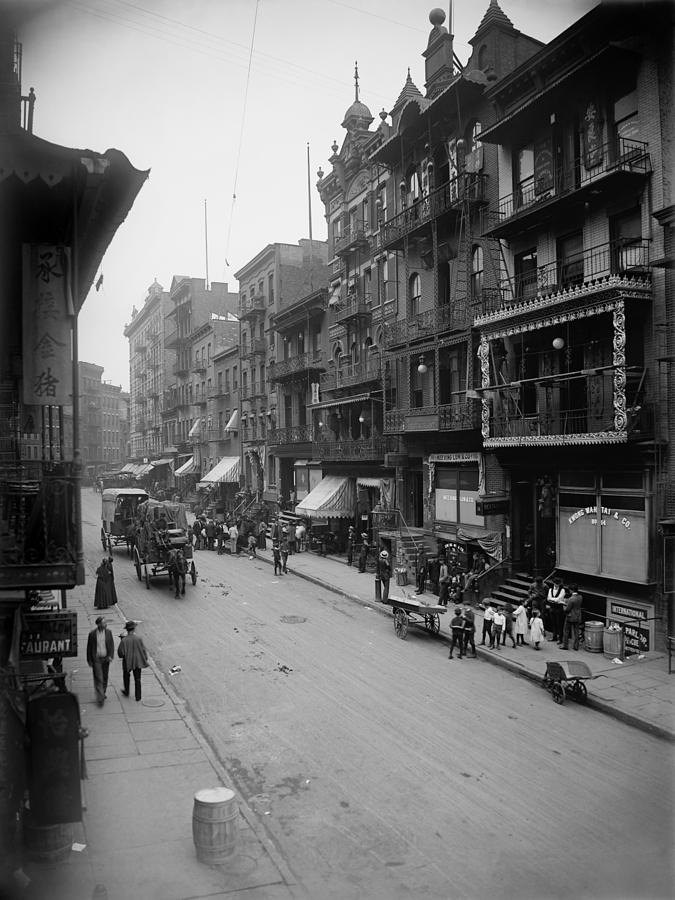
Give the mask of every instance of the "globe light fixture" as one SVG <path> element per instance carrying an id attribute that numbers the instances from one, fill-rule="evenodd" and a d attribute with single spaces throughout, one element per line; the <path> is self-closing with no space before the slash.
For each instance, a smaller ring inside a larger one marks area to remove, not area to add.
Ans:
<path id="1" fill-rule="evenodd" d="M 424 360 L 424 356 L 419 356 L 419 363 L 417 369 L 418 373 L 422 375 L 426 374 L 428 372 L 428 368 Z"/>
<path id="2" fill-rule="evenodd" d="M 565 340 L 561 337 L 557 337 L 552 340 L 552 345 L 554 349 L 559 351 L 563 349 L 565 345 Z"/>

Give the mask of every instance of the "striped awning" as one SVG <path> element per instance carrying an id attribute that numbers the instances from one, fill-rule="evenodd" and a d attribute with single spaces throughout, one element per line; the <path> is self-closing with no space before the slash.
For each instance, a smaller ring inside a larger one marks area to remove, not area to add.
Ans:
<path id="1" fill-rule="evenodd" d="M 172 466 L 173 464 L 173 458 L 164 458 L 160 459 L 151 461 L 151 467 Z"/>
<path id="2" fill-rule="evenodd" d="M 349 404 L 362 403 L 370 399 L 370 393 L 364 393 L 362 394 L 345 397 L 338 400 L 327 401 L 307 406 L 308 410 L 322 409 L 346 405 Z"/>
<path id="3" fill-rule="evenodd" d="M 187 461 L 176 470 L 174 474 L 177 476 L 183 476 L 187 475 L 192 474 L 198 470 L 199 466 L 195 461 L 194 457 L 190 457 Z"/>
<path id="4" fill-rule="evenodd" d="M 198 487 L 213 485 L 224 482 L 234 483 L 238 483 L 240 478 L 240 458 L 238 457 L 224 457 L 207 473 L 203 476 L 198 484 Z"/>
<path id="5" fill-rule="evenodd" d="M 324 477 L 320 483 L 295 507 L 295 514 L 315 518 L 352 518 L 355 512 L 356 498 L 355 483 L 353 478 L 342 476 L 330 475 Z"/>
<path id="6" fill-rule="evenodd" d="M 237 431 L 239 426 L 239 413 L 238 409 L 235 409 L 227 423 L 224 428 L 224 432 L 230 432 Z"/>
<path id="7" fill-rule="evenodd" d="M 201 420 L 199 417 L 194 423 L 190 430 L 188 434 L 188 438 L 196 438 L 200 436 L 201 432 Z"/>

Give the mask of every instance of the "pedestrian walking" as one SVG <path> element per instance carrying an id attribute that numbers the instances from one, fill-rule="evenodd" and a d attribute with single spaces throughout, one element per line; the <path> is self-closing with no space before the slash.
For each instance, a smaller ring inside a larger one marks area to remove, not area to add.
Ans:
<path id="1" fill-rule="evenodd" d="M 237 527 L 236 523 L 233 522 L 228 531 L 230 550 L 231 555 L 238 555 L 238 545 L 239 531 Z"/>
<path id="2" fill-rule="evenodd" d="M 516 642 L 514 636 L 514 605 L 507 601 L 503 608 L 505 623 L 502 635 L 502 645 L 504 647 L 507 635 L 510 639 L 514 648 L 516 647 Z"/>
<path id="3" fill-rule="evenodd" d="M 385 550 L 380 551 L 377 567 L 377 576 L 380 580 L 381 586 L 381 602 L 386 603 L 388 599 L 389 593 L 391 574 L 391 567 L 389 553 Z"/>
<path id="4" fill-rule="evenodd" d="M 274 566 L 274 576 L 283 574 L 282 569 L 282 564 L 280 547 L 279 543 L 275 541 L 272 546 L 272 550 Z"/>
<path id="5" fill-rule="evenodd" d="M 216 527 L 215 523 L 213 519 L 209 518 L 205 527 L 207 547 L 208 551 L 213 551 L 215 549 L 216 531 Z"/>
<path id="6" fill-rule="evenodd" d="M 130 678 L 133 673 L 136 702 L 142 700 L 141 677 L 142 669 L 148 667 L 148 656 L 142 638 L 135 633 L 136 623 L 132 621 L 128 621 L 125 626 L 126 633 L 122 633 L 117 652 L 123 663 L 123 695 L 128 697 L 130 693 Z"/>
<path id="7" fill-rule="evenodd" d="M 88 635 L 86 655 L 88 665 L 92 668 L 95 693 L 98 706 L 102 707 L 105 701 L 108 683 L 109 666 L 114 656 L 114 640 L 111 632 L 104 617 L 100 616 L 95 620 L 96 627 Z"/>
<path id="8" fill-rule="evenodd" d="M 557 575 L 553 580 L 553 584 L 549 589 L 547 595 L 547 601 L 549 617 L 549 629 L 552 634 L 551 640 L 557 643 L 561 643 L 563 636 L 563 627 L 565 614 L 566 598 L 566 592 L 561 578 Z"/>
<path id="9" fill-rule="evenodd" d="M 542 640 L 545 640 L 545 633 L 542 619 L 539 610 L 535 609 L 532 614 L 530 622 L 531 638 L 531 642 L 536 650 L 540 649 L 539 645 Z"/>
<path id="10" fill-rule="evenodd" d="M 562 649 L 568 650 L 570 635 L 573 639 L 573 650 L 577 651 L 579 647 L 581 618 L 582 595 L 579 593 L 577 584 L 572 584 L 570 587 L 571 594 L 566 603 L 563 630 Z"/>
<path id="11" fill-rule="evenodd" d="M 455 615 L 450 621 L 451 639 L 451 644 L 448 658 L 453 660 L 453 652 L 456 646 L 458 648 L 459 658 L 462 659 L 464 654 L 464 632 L 465 622 L 462 614 L 462 610 L 459 606 L 454 609 Z"/>
<path id="12" fill-rule="evenodd" d="M 348 566 L 352 566 L 353 562 L 354 547 L 356 540 L 356 532 L 354 526 L 350 525 L 348 530 L 346 550 L 346 560 Z"/>
<path id="13" fill-rule="evenodd" d="M 432 593 L 438 596 L 440 591 L 439 581 L 440 573 L 440 562 L 438 557 L 434 556 L 429 559 L 427 566 L 428 576 Z"/>
<path id="14" fill-rule="evenodd" d="M 294 555 L 297 551 L 297 536 L 296 527 L 295 523 L 290 523 L 288 527 L 288 539 L 289 555 Z"/>
<path id="15" fill-rule="evenodd" d="M 479 606 L 484 610 L 483 621 L 481 645 L 483 646 L 486 644 L 486 640 L 491 642 L 492 623 L 494 616 L 494 608 L 491 603 L 486 604 L 480 603 Z"/>
<path id="16" fill-rule="evenodd" d="M 368 541 L 368 537 L 367 533 L 361 533 L 361 545 L 358 562 L 359 568 L 359 573 L 365 573 L 369 548 Z"/>
<path id="17" fill-rule="evenodd" d="M 500 649 L 502 633 L 505 627 L 506 621 L 505 615 L 502 611 L 496 604 L 492 604 L 494 612 L 492 622 L 492 626 L 490 638 L 490 649 Z"/>
<path id="18" fill-rule="evenodd" d="M 248 554 L 250 559 L 257 558 L 256 548 L 257 546 L 257 540 L 253 532 L 250 532 L 248 536 L 247 545 Z"/>
<path id="19" fill-rule="evenodd" d="M 96 570 L 96 581 L 94 603 L 95 609 L 105 609 L 109 608 L 117 603 L 117 599 L 112 568 L 112 564 L 108 562 L 108 558 L 103 558 L 100 565 Z"/>
<path id="20" fill-rule="evenodd" d="M 525 604 L 522 600 L 514 611 L 515 633 L 517 645 L 524 645 L 528 643 L 525 639 L 528 629 L 528 620 L 527 609 Z"/>
<path id="21" fill-rule="evenodd" d="M 262 550 L 266 550 L 267 524 L 264 519 L 259 522 L 257 532 L 258 547 Z"/>
<path id="22" fill-rule="evenodd" d="M 215 524 L 216 534 L 216 543 L 217 555 L 222 555 L 224 551 L 225 532 L 224 525 L 222 521 L 218 520 Z"/>
<path id="23" fill-rule="evenodd" d="M 282 536 L 280 544 L 280 553 L 281 557 L 282 569 L 283 574 L 288 574 L 287 564 L 289 552 L 289 548 L 287 534 L 284 529 L 282 532 Z"/>
<path id="24" fill-rule="evenodd" d="M 199 518 L 196 518 L 193 524 L 192 529 L 192 533 L 194 544 L 194 550 L 201 550 L 201 532 L 202 526 Z"/>
<path id="25" fill-rule="evenodd" d="M 476 658 L 475 637 L 475 617 L 473 609 L 466 604 L 463 609 L 464 631 L 464 654 L 468 656 L 468 648 L 471 647 L 473 657 Z"/>

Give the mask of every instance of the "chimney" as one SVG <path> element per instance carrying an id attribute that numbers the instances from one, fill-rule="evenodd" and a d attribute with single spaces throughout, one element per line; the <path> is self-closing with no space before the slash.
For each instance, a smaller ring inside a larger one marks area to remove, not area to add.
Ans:
<path id="1" fill-rule="evenodd" d="M 426 97 L 431 100 L 446 87 L 453 77 L 453 36 L 443 24 L 446 17 L 445 11 L 439 8 L 434 8 L 429 15 L 429 20 L 433 26 L 429 36 L 427 48 L 422 54 L 425 59 Z"/>

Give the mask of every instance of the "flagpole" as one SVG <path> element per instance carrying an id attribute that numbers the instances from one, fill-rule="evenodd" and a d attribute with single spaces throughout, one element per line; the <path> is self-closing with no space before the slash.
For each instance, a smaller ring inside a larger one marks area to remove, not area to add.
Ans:
<path id="1" fill-rule="evenodd" d="M 207 211 L 207 201 L 205 197 L 204 202 L 204 226 L 205 248 L 205 286 L 207 291 L 209 288 L 209 280 L 208 257 L 208 234 Z"/>
<path id="2" fill-rule="evenodd" d="M 307 143 L 307 178 L 308 200 L 308 211 L 309 231 L 310 253 L 310 264 L 312 257 L 312 225 L 311 202 L 311 191 L 310 168 L 310 146 L 308 141 Z"/>

